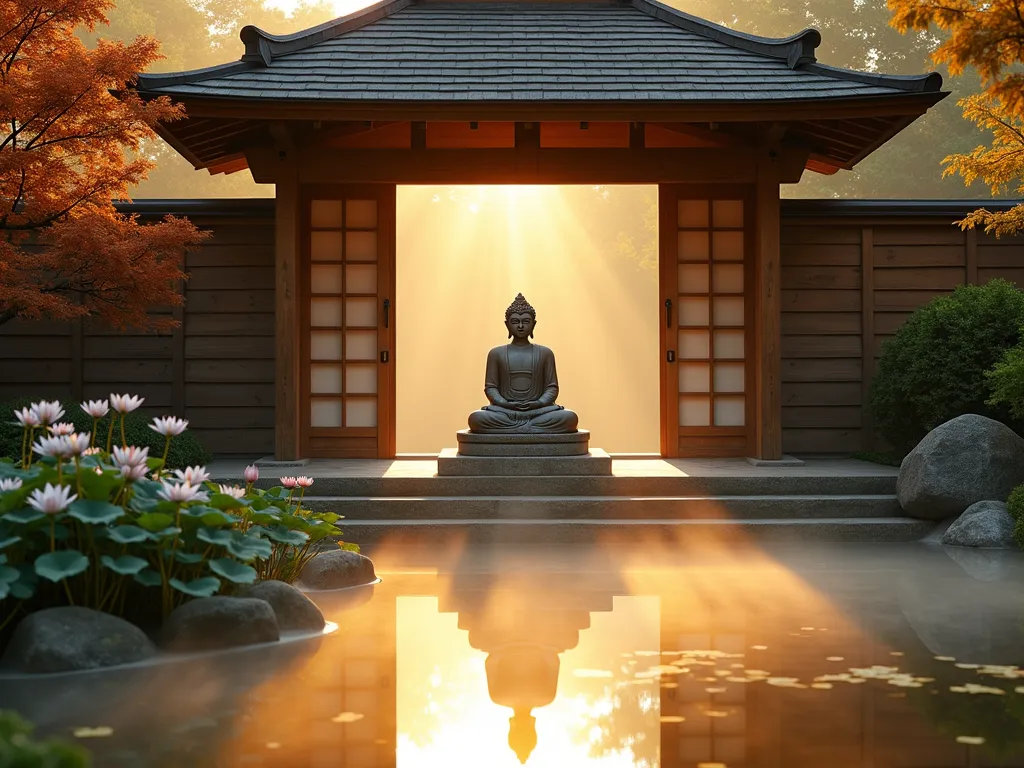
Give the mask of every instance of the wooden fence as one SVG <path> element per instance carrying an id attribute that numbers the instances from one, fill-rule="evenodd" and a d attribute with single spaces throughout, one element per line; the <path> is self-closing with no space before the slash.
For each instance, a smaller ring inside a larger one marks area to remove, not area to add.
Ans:
<path id="1" fill-rule="evenodd" d="M 183 326 L 170 334 L 120 334 L 88 323 L 11 322 L 0 327 L 0 400 L 19 395 L 80 399 L 104 397 L 112 391 L 130 391 L 144 396 L 150 412 L 183 414 L 199 438 L 216 454 L 266 455 L 273 451 L 274 341 L 273 200 L 142 201 L 124 208 L 149 219 L 171 213 L 189 216 L 200 228 L 213 230 L 213 239 L 189 256 L 185 306 L 175 311 Z M 864 403 L 882 341 L 891 336 L 914 308 L 964 282 L 982 283 L 1000 276 L 1024 286 L 1024 238 L 999 239 L 958 229 L 950 223 L 973 208 L 970 202 L 845 201 L 785 201 L 782 207 L 782 382 L 784 451 L 798 455 L 842 454 L 875 447 L 870 417 Z"/>

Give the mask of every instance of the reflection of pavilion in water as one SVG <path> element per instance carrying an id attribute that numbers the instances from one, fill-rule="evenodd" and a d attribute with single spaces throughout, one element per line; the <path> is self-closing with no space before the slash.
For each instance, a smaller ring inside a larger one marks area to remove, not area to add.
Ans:
<path id="1" fill-rule="evenodd" d="M 489 696 L 494 703 L 512 710 L 508 739 L 510 747 L 524 765 L 537 744 L 536 720 L 532 710 L 549 705 L 556 699 L 560 667 L 560 654 L 577 647 L 581 631 L 590 628 L 592 612 L 613 610 L 613 590 L 609 584 L 601 591 L 570 589 L 558 583 L 563 577 L 547 574 L 538 579 L 521 577 L 499 578 L 493 575 L 473 574 L 472 578 L 464 578 L 439 600 L 439 611 L 458 613 L 458 628 L 468 631 L 470 646 L 488 654 L 485 664 Z"/>

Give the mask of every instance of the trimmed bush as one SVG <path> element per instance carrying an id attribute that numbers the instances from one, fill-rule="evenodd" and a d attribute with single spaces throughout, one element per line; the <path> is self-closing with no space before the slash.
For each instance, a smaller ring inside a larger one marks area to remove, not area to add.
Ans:
<path id="1" fill-rule="evenodd" d="M 1003 359 L 1006 352 L 1021 342 L 1021 327 L 1024 322 L 1024 294 L 1006 280 L 998 279 L 981 286 L 960 286 L 950 295 L 937 298 L 916 310 L 894 336 L 884 344 L 877 372 L 871 386 L 869 403 L 878 431 L 898 455 L 905 455 L 933 428 L 953 418 L 968 413 L 980 414 L 1002 422 L 1021 433 L 1022 422 L 1013 418 L 1010 407 L 1003 403 L 989 403 L 993 388 L 987 372 Z"/>
<path id="2" fill-rule="evenodd" d="M 14 411 L 31 405 L 37 398 L 22 397 L 0 403 L 0 457 L 18 461 L 21 453 L 22 430 L 12 416 Z M 171 469 L 183 469 L 189 466 L 206 466 L 213 457 L 192 432 L 186 432 L 172 440 L 166 464 Z M 164 448 L 164 438 L 149 428 L 151 417 L 137 411 L 128 414 L 125 420 L 125 435 L 127 444 L 149 448 L 150 456 L 162 456 Z M 77 432 L 91 432 L 93 427 L 92 419 L 84 413 L 77 402 L 70 400 L 61 400 L 65 413 L 61 420 L 73 423 Z M 106 444 L 107 432 L 111 419 L 109 415 L 99 422 L 95 443 L 101 447 Z M 114 444 L 120 445 L 120 431 L 115 427 Z"/>

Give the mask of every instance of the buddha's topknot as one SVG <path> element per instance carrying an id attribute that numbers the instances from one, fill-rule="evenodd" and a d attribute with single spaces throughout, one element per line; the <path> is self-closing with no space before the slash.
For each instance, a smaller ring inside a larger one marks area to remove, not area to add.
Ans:
<path id="1" fill-rule="evenodd" d="M 526 313 L 530 314 L 534 321 L 536 321 L 536 314 L 535 310 L 525 298 L 522 293 L 518 293 L 513 302 L 506 310 L 505 315 L 506 322 L 509 320 L 512 314 L 519 314 Z"/>

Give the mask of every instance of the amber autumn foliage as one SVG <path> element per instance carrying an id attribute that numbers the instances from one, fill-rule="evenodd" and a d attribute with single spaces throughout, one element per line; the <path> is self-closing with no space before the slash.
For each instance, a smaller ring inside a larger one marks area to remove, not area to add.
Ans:
<path id="1" fill-rule="evenodd" d="M 1019 65 L 1024 62 L 1024 8 L 1019 0 L 888 0 L 892 26 L 904 33 L 911 31 L 925 33 L 933 25 L 947 34 L 932 54 L 934 62 L 946 64 L 951 74 L 958 75 L 968 67 L 975 67 L 982 79 L 983 91 L 958 101 L 966 118 L 992 134 L 991 145 L 980 145 L 969 153 L 945 157 L 944 175 L 960 174 L 967 185 L 978 179 L 988 184 L 993 194 L 1024 194 L 1024 73 Z M 992 212 L 982 208 L 959 222 L 964 229 L 979 226 L 996 235 L 1011 234 L 1024 230 L 1024 205 L 1018 205 L 1008 211 Z"/>
<path id="2" fill-rule="evenodd" d="M 165 98 L 144 102 L 125 87 L 159 55 L 156 41 L 142 36 L 129 43 L 100 41 L 90 50 L 75 35 L 76 30 L 91 30 L 106 23 L 105 13 L 113 7 L 109 0 L 0 0 L 0 253 L 0 324 L 16 318 L 68 319 L 88 315 L 117 328 L 169 328 L 175 324 L 167 315 L 149 315 L 148 310 L 182 303 L 174 282 L 186 278 L 182 270 L 184 250 L 206 237 L 186 219 L 169 217 L 147 226 L 116 211 L 111 200 L 129 199 L 129 189 L 143 180 L 153 164 L 137 154 L 141 140 L 153 137 L 156 121 L 182 118 L 182 109 Z"/>

